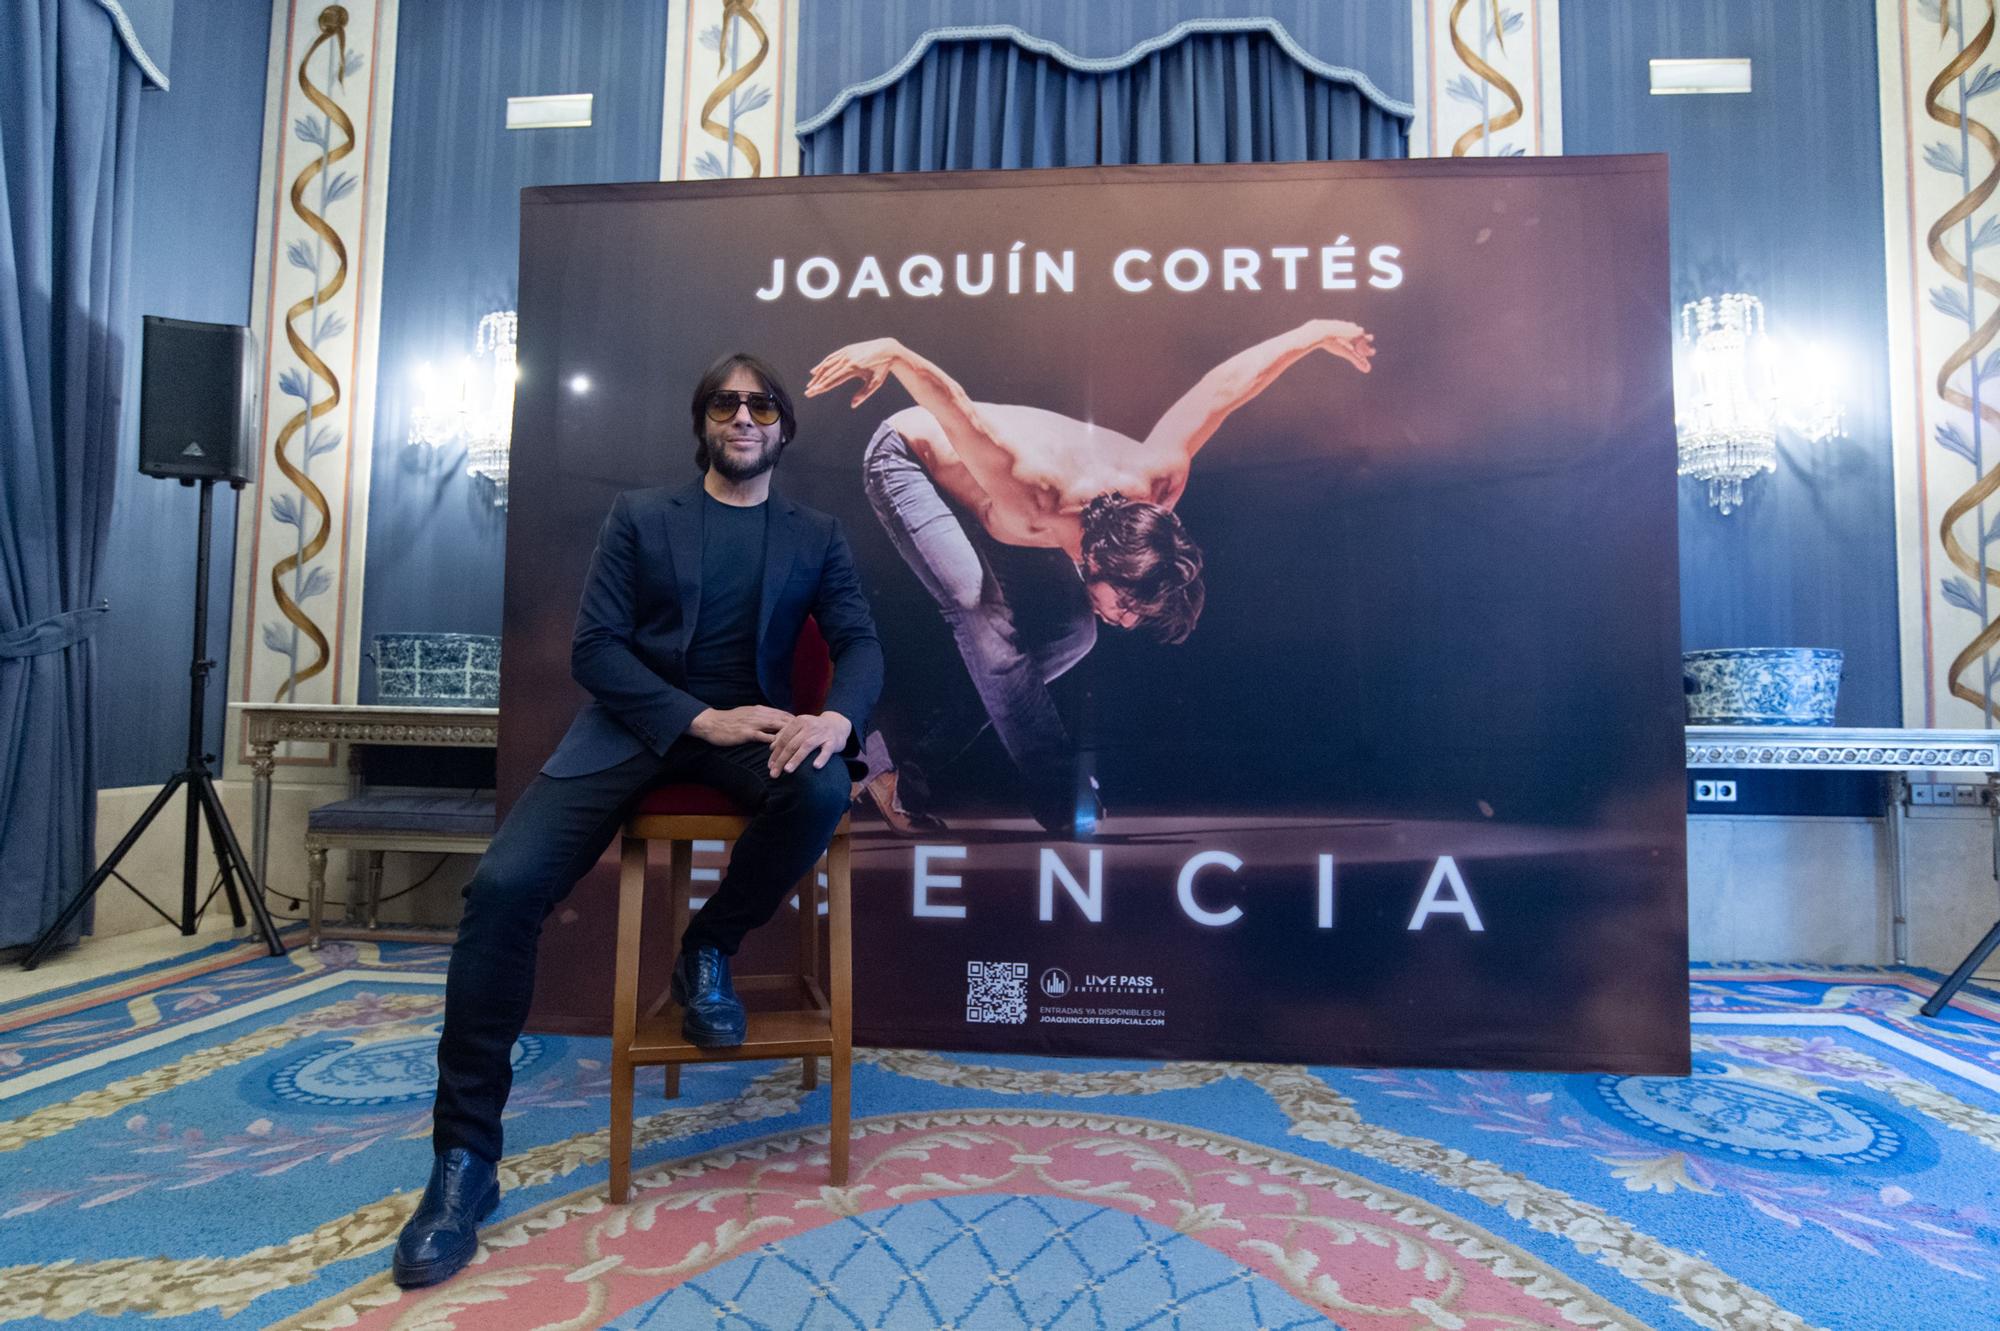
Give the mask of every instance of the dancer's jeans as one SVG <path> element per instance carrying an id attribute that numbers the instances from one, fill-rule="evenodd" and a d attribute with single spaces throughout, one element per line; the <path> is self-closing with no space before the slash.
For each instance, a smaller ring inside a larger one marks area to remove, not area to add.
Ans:
<path id="1" fill-rule="evenodd" d="M 449 965 L 432 1133 L 437 1152 L 462 1146 L 493 1162 L 502 1158 L 501 1115 L 512 1084 L 511 1051 L 525 1024 L 532 998 L 538 942 L 545 919 L 607 848 L 639 793 L 664 780 L 712 785 L 752 812 L 749 826 L 735 844 L 723 880 L 686 929 L 681 946 L 712 946 L 733 955 L 745 933 L 769 920 L 823 853 L 850 800 L 849 772 L 838 755 L 816 770 L 809 761 L 773 780 L 767 773 L 769 746 L 759 743 L 722 749 L 684 735 L 661 757 L 647 752 L 600 772 L 569 778 L 536 777 L 509 813 L 465 891 L 466 906 Z"/>
<path id="2" fill-rule="evenodd" d="M 905 439 L 885 423 L 874 435 L 864 457 L 864 486 L 879 521 L 940 610 L 993 728 L 1024 781 L 1032 814 L 1048 828 L 1070 828 L 1077 811 L 1076 754 L 1046 685 L 1082 660 L 1096 642 L 1096 623 L 1084 585 L 1072 561 L 1062 551 L 1011 546 L 997 541 L 942 494 Z M 984 726 L 974 717 L 969 725 L 926 736 L 922 748 L 931 763 L 947 758 L 974 740 Z"/>

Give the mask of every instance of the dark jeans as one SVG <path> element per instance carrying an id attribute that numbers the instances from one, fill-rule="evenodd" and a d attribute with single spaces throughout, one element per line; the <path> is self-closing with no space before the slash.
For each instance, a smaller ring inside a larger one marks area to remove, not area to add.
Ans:
<path id="1" fill-rule="evenodd" d="M 864 455 L 864 486 L 878 520 L 938 607 L 994 730 L 1024 781 L 1031 811 L 1047 826 L 1068 826 L 1077 809 L 1076 753 L 1047 686 L 1083 658 L 1095 644 L 1097 623 L 1075 564 L 1060 550 L 1015 547 L 996 541 L 945 497 L 903 438 L 885 423 L 875 434 Z M 985 727 L 975 716 L 966 725 L 935 727 L 923 737 L 891 737 L 891 757 L 906 774 L 912 760 L 939 765 L 964 749 Z"/>
<path id="2" fill-rule="evenodd" d="M 511 1051 L 526 1021 L 532 997 L 539 936 L 545 919 L 608 847 L 638 794 L 664 780 L 713 785 L 753 812 L 750 824 L 735 846 L 722 881 L 688 926 L 681 946 L 713 946 L 732 956 L 746 933 L 770 919 L 822 854 L 849 803 L 849 774 L 838 756 L 815 770 L 809 760 L 775 780 L 767 776 L 768 745 L 755 744 L 723 749 L 683 736 L 661 757 L 647 752 L 600 772 L 569 778 L 537 776 L 513 807 L 465 890 L 466 907 L 449 965 L 432 1135 L 436 1151 L 465 1147 L 496 1163 L 502 1156 L 501 1113 L 512 1085 Z"/>

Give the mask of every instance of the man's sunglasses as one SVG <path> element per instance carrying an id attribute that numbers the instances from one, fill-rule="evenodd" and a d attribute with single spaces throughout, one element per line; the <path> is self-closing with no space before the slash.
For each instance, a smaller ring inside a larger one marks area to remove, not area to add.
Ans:
<path id="1" fill-rule="evenodd" d="M 717 390 L 709 396 L 705 409 L 708 419 L 717 423 L 726 423 L 734 419 L 740 407 L 747 405 L 751 419 L 757 425 L 768 426 L 778 423 L 781 415 L 777 399 L 768 393 L 749 393 L 730 390 Z"/>

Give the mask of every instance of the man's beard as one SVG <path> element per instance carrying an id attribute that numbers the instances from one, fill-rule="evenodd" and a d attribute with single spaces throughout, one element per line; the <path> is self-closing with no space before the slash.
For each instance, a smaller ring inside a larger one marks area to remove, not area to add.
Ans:
<path id="1" fill-rule="evenodd" d="M 720 447 L 710 444 L 709 461 L 715 471 L 729 481 L 740 483 L 754 478 L 772 469 L 776 464 L 784 446 L 782 442 L 773 442 L 764 445 L 755 456 L 739 461 L 729 449 L 726 440 Z"/>

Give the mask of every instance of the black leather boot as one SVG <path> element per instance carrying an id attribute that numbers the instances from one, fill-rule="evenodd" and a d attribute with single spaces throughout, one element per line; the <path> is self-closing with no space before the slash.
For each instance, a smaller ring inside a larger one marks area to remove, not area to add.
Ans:
<path id="1" fill-rule="evenodd" d="M 464 1267 L 477 1252 L 477 1226 L 497 1209 L 500 1198 L 496 1166 L 466 1148 L 453 1148 L 437 1155 L 423 1197 L 397 1240 L 392 1269 L 394 1283 L 406 1289 L 441 1283 Z"/>
<path id="2" fill-rule="evenodd" d="M 698 946 L 684 949 L 676 962 L 671 983 L 672 998 L 684 1008 L 683 1036 L 701 1048 L 731 1047 L 742 1044 L 747 1030 L 747 1015 L 731 984 L 727 957 L 714 947 Z"/>

